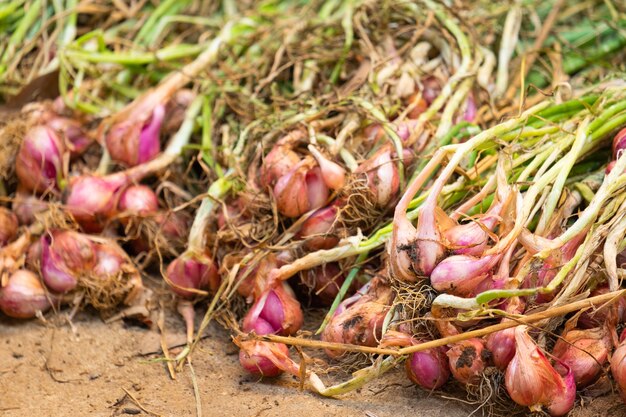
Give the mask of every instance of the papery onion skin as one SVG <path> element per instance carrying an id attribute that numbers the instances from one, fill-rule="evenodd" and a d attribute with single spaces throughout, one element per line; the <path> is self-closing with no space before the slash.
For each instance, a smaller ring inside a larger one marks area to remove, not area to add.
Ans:
<path id="1" fill-rule="evenodd" d="M 30 318 L 35 317 L 38 311 L 45 312 L 50 308 L 50 304 L 46 295 L 45 291 L 38 278 L 33 272 L 22 269 L 14 272 L 9 278 L 6 286 L 0 288 L 0 310 L 9 317 L 18 318 Z"/>
<path id="2" fill-rule="evenodd" d="M 311 167 L 307 165 L 306 160 L 295 167 L 287 174 L 278 179 L 274 188 L 274 193 L 278 210 L 283 216 L 293 218 L 298 217 L 309 211 L 322 207 L 328 198 L 329 192 L 321 177 L 321 174 L 318 167 Z"/>
<path id="3" fill-rule="evenodd" d="M 316 149 L 310 145 L 309 149 L 317 161 L 319 166 L 322 179 L 327 187 L 333 190 L 339 190 L 345 185 L 346 179 L 346 172 L 344 168 L 329 159 Z"/>
<path id="4" fill-rule="evenodd" d="M 58 186 L 58 181 L 61 177 L 63 173 L 63 156 L 64 148 L 63 143 L 53 130 L 44 126 L 35 126 L 29 130 L 24 138 L 16 159 L 16 173 L 22 188 L 29 191 L 43 192 L 47 190 L 56 189 Z"/>
<path id="5" fill-rule="evenodd" d="M 485 347 L 484 343 L 481 339 L 473 338 L 452 344 L 446 354 L 449 361 L 450 370 L 453 376 L 456 380 L 464 384 L 472 384 L 477 383 L 487 365 L 491 354 Z"/>
<path id="6" fill-rule="evenodd" d="M 576 330 L 569 330 L 562 337 L 558 339 L 553 349 L 552 355 L 559 361 L 555 364 L 555 369 L 562 374 L 567 372 L 566 368 L 570 369 L 574 376 L 575 381 L 578 388 L 582 388 L 589 385 L 597 379 L 602 371 L 603 365 L 607 362 L 611 347 L 609 338 L 607 332 L 602 328 L 594 328 L 596 329 Z"/>
<path id="7" fill-rule="evenodd" d="M 16 236 L 18 229 L 18 219 L 16 215 L 10 210 L 4 207 L 0 207 L 0 246 L 4 246 L 9 242 Z"/>
<path id="8" fill-rule="evenodd" d="M 382 325 L 394 298 L 394 292 L 383 279 L 375 277 L 370 282 L 364 295 L 362 288 L 356 295 L 345 301 L 338 307 L 333 317 L 323 331 L 321 337 L 322 341 L 356 344 L 364 346 L 376 346 L 382 335 Z M 332 357 L 342 355 L 343 351 L 326 350 L 327 354 Z"/>
<path id="9" fill-rule="evenodd" d="M 569 371 L 564 378 L 556 371 L 539 348 L 528 334 L 526 326 L 517 326 L 515 330 L 516 352 L 508 366 L 505 375 L 505 385 L 510 397 L 518 404 L 529 407 L 533 411 L 541 411 L 542 407 L 546 407 L 552 416 L 557 416 L 565 415 L 573 407 L 575 399 L 575 385 L 573 374 Z"/>

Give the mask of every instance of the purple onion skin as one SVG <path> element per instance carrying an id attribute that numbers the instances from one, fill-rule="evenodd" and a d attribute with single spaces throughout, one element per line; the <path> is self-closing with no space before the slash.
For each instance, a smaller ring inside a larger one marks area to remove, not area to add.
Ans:
<path id="1" fill-rule="evenodd" d="M 0 288 L 0 310 L 9 317 L 25 319 L 35 317 L 38 311 L 44 312 L 50 308 L 50 304 L 44 289 L 36 275 L 30 271 L 26 270 L 18 270 L 11 275 L 6 286 Z"/>
<path id="2" fill-rule="evenodd" d="M 43 192 L 50 189 L 56 189 L 58 185 L 57 181 L 63 172 L 63 154 L 64 150 L 63 143 L 52 129 L 42 126 L 34 126 L 25 136 L 16 159 L 16 173 L 22 188 L 29 191 Z"/>

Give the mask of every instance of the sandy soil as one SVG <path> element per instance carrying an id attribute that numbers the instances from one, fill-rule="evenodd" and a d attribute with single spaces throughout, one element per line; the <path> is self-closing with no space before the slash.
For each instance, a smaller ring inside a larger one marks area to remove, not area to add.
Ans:
<path id="1" fill-rule="evenodd" d="M 133 415 L 196 416 L 196 408 L 189 368 L 184 370 L 175 381 L 170 379 L 163 363 L 153 361 L 158 357 L 159 335 L 154 331 L 118 323 L 106 325 L 97 317 L 83 312 L 74 321 L 74 330 L 68 325 L 47 325 L 35 320 L 23 322 L 0 317 L 0 415 L 6 417 L 39 416 L 118 416 Z M 239 366 L 235 348 L 225 332 L 216 327 L 211 329 L 210 336 L 202 341 L 193 361 L 200 393 L 203 416 L 368 416 L 456 417 L 469 415 L 476 408 L 457 401 L 440 398 L 415 388 L 399 369 L 356 392 L 339 399 L 322 398 L 307 391 L 298 391 L 298 382 L 288 375 L 277 379 L 260 381 L 244 373 Z M 616 395 L 601 398 L 574 412 L 576 416 L 624 416 L 626 409 Z M 184 340 L 181 323 L 175 318 L 168 318 L 168 343 L 175 344 Z M 128 391 L 148 412 L 143 411 L 123 390 Z"/>

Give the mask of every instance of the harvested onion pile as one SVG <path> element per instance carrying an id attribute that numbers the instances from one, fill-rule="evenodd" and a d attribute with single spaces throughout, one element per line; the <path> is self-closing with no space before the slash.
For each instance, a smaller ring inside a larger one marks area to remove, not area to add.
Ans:
<path id="1" fill-rule="evenodd" d="M 12 73 L 0 68 L 10 94 L 52 69 L 58 70 L 60 97 L 23 106 L 17 123 L 0 126 L 3 132 L 18 132 L 19 144 L 4 175 L 11 205 L 0 209 L 0 311 L 15 318 L 37 317 L 51 308 L 93 306 L 110 320 L 129 316 L 150 325 L 155 298 L 166 297 L 184 319 L 188 345 L 174 361 L 187 361 L 210 321 L 217 319 L 232 331 L 242 367 L 251 374 L 271 378 L 286 372 L 306 380 L 313 391 L 332 397 L 355 389 L 404 362 L 408 379 L 425 390 L 445 390 L 452 380 L 472 394 L 505 389 L 515 404 L 561 416 L 574 407 L 577 390 L 608 383 L 607 368 L 626 399 L 625 345 L 618 333 L 626 316 L 626 298 L 621 286 L 626 254 L 626 85 L 599 72 L 593 61 L 620 59 L 623 22 L 603 23 L 616 12 L 599 0 L 593 11 L 543 3 L 531 14 L 518 4 L 505 11 L 482 2 L 456 11 L 427 0 L 380 5 L 356 2 L 316 2 L 312 8 L 281 1 L 259 6 L 243 4 L 239 13 L 206 5 L 147 6 L 139 12 L 141 27 L 111 18 L 101 30 L 90 30 L 76 12 L 59 20 L 68 36 L 58 37 L 54 57 L 15 55 L 14 46 L 25 36 L 36 46 L 40 39 L 21 30 L 39 10 L 35 2 L 21 20 L 5 22 L 15 30 L 1 63 L 14 59 Z M 355 363 L 354 351 L 369 355 L 370 364 L 344 383 L 326 387 L 321 374 Z M 310 306 L 325 312 L 320 324 L 304 308 Z M 205 29 L 181 30 L 177 22 L 192 21 Z M 196 332 L 196 305 L 208 306 Z M 590 37 L 597 37 L 606 46 L 598 52 Z M 289 346 L 303 346 L 296 361 Z M 546 22 L 545 31 L 535 29 L 535 19 Z M 553 14 L 561 6 L 567 20 Z M 593 50 L 593 60 L 579 62 Z"/>

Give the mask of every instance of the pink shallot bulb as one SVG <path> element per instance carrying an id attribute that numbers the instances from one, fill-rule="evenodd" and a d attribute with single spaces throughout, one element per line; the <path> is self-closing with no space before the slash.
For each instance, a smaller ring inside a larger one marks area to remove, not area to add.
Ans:
<path id="1" fill-rule="evenodd" d="M 303 323 L 303 316 L 300 304 L 285 283 L 274 288 L 271 288 L 261 295 L 248 312 L 245 317 L 243 323 L 243 331 L 260 331 L 258 321 L 262 323 L 264 331 L 272 329 L 271 333 L 283 335 L 294 335 L 301 327 Z"/>
<path id="2" fill-rule="evenodd" d="M 40 237 L 41 252 L 40 266 L 43 280 L 47 287 L 58 293 L 66 293 L 76 288 L 80 275 L 86 271 L 90 271 L 95 267 L 96 257 L 93 243 L 87 236 L 70 230 L 54 230 Z"/>
<path id="3" fill-rule="evenodd" d="M 466 224 L 462 224 L 449 228 L 444 232 L 444 236 L 448 242 L 454 254 L 478 256 L 482 254 L 486 248 L 489 240 L 489 236 L 488 231 L 492 231 L 498 223 L 504 204 L 499 201 L 494 203 L 484 215 L 477 221 L 472 221 Z"/>
<path id="4" fill-rule="evenodd" d="M 22 190 L 18 190 L 13 200 L 12 207 L 14 213 L 16 214 L 20 224 L 25 225 L 29 225 L 35 221 L 37 214 L 45 212 L 48 208 L 48 204 L 35 195 L 34 195 L 29 192 L 25 192 Z"/>
<path id="5" fill-rule="evenodd" d="M 333 190 L 340 190 L 345 185 L 346 179 L 346 172 L 344 168 L 329 159 L 310 144 L 309 150 L 318 163 L 323 181 L 327 187 Z"/>
<path id="6" fill-rule="evenodd" d="M 448 361 L 444 347 L 438 347 L 424 350 L 410 354 L 406 361 L 405 367 L 409 379 L 418 385 L 428 390 L 438 389 L 446 383 L 450 375 L 450 371 Z M 419 345 L 419 342 L 414 343 Z"/>
<path id="7" fill-rule="evenodd" d="M 220 279 L 216 265 L 208 253 L 197 253 L 185 252 L 170 263 L 166 271 L 167 277 L 172 291 L 183 298 L 192 299 L 198 295 L 198 293 L 190 290 L 209 291 L 215 291 L 219 287 Z"/>
<path id="8" fill-rule="evenodd" d="M 76 157 L 84 153 L 86 150 L 93 142 L 92 138 L 85 133 L 80 122 L 73 119 L 62 117 L 52 117 L 46 124 L 55 131 L 59 136 L 65 138 L 65 144 L 69 151 L 72 157 Z"/>
<path id="9" fill-rule="evenodd" d="M 34 126 L 25 135 L 16 159 L 16 173 L 21 186 L 24 190 L 42 192 L 58 188 L 58 182 L 63 176 L 63 154 L 65 150 L 63 143 L 58 136 L 51 128 L 43 126 Z"/>
<path id="10" fill-rule="evenodd" d="M 336 246 L 339 242 L 339 238 L 333 235 L 332 231 L 339 214 L 337 203 L 332 205 L 319 209 L 312 214 L 304 221 L 298 234 L 299 237 L 305 239 L 304 247 L 309 250 L 314 251 L 322 249 L 330 249 Z"/>
<path id="11" fill-rule="evenodd" d="M 286 345 L 281 343 L 274 343 L 252 340 L 236 342 L 240 347 L 239 359 L 240 363 L 245 370 L 253 375 L 265 377 L 274 377 L 280 375 L 285 371 L 294 375 L 298 375 L 299 371 L 299 367 L 289 356 L 289 351 Z"/>
<path id="12" fill-rule="evenodd" d="M 314 165 L 312 161 L 308 159 L 304 159 L 290 170 L 288 173 L 279 178 L 274 187 L 274 194 L 276 201 L 278 211 L 284 216 L 292 218 L 299 217 L 309 211 L 322 207 L 327 201 L 329 194 L 329 190 L 322 178 L 320 168 Z"/>
<path id="13" fill-rule="evenodd" d="M 501 257 L 500 255 L 489 255 L 478 258 L 467 255 L 453 255 L 439 262 L 430 275 L 431 284 L 435 290 L 459 296 L 466 296 L 472 293 L 476 286 L 483 281 L 497 263 Z"/>
<path id="14" fill-rule="evenodd" d="M 399 188 L 399 174 L 396 162 L 392 160 L 393 148 L 391 144 L 387 144 L 378 149 L 375 153 L 358 167 L 355 173 L 365 173 L 368 187 L 373 196 L 373 201 L 377 207 L 382 208 L 387 207 L 398 192 Z"/>
<path id="15" fill-rule="evenodd" d="M 165 115 L 165 105 L 159 104 L 152 109 L 150 115 L 142 114 L 136 119 L 130 117 L 111 126 L 106 135 L 105 141 L 107 149 L 113 160 L 120 162 L 128 166 L 134 166 L 148 161 L 157 156 L 160 151 L 160 131 Z"/>
<path id="16" fill-rule="evenodd" d="M 103 176 L 87 175 L 71 178 L 69 186 L 65 191 L 64 200 L 67 209 L 86 232 L 101 232 L 108 220 L 116 214 L 118 201 L 120 193 L 126 182 L 126 178 L 122 175 L 114 175 Z"/>
<path id="17" fill-rule="evenodd" d="M 602 371 L 602 367 L 607 361 L 612 346 L 609 336 L 604 328 L 594 328 L 596 329 L 574 330 L 566 331 L 562 338 L 558 339 L 553 349 L 552 355 L 559 361 L 555 364 L 555 369 L 562 374 L 566 372 L 566 368 L 569 368 L 573 374 L 577 387 L 582 388 L 594 382 L 599 376 Z"/>
<path id="18" fill-rule="evenodd" d="M 33 272 L 24 269 L 20 269 L 11 274 L 6 285 L 0 288 L 0 310 L 9 317 L 18 318 L 30 318 L 35 317 L 38 311 L 44 312 L 50 308 L 50 304 L 44 288 L 38 278 Z"/>
<path id="19" fill-rule="evenodd" d="M 131 185 L 122 192 L 119 199 L 118 208 L 119 211 L 131 217 L 140 217 L 155 213 L 158 211 L 159 207 L 158 197 L 150 187 L 143 185 Z M 126 220 L 129 220 L 127 216 Z"/>
<path id="20" fill-rule="evenodd" d="M 576 388 L 573 374 L 570 370 L 563 376 L 554 368 L 527 332 L 527 326 L 520 325 L 515 328 L 516 353 L 507 368 L 505 375 L 505 386 L 510 396 L 517 404 L 528 407 L 532 411 L 540 412 L 545 407 L 552 416 L 561 416 L 566 414 L 573 408 L 576 394 Z"/>

